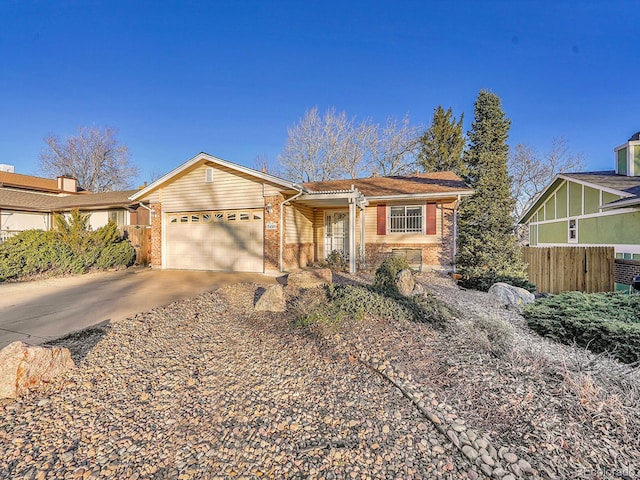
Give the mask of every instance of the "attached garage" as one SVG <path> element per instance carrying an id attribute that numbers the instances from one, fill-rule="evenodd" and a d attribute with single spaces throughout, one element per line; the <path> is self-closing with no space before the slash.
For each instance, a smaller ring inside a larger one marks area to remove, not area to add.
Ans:
<path id="1" fill-rule="evenodd" d="M 264 231 L 263 209 L 234 210 L 167 213 L 166 242 L 166 268 L 175 269 L 251 272 L 263 272 Z"/>

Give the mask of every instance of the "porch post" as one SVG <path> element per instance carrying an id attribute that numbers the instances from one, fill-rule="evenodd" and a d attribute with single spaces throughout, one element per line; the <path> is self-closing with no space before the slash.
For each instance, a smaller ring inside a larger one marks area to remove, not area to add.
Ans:
<path id="1" fill-rule="evenodd" d="M 351 198 L 349 201 L 349 270 L 351 274 L 356 273 L 356 209 L 355 198 Z"/>
<path id="2" fill-rule="evenodd" d="M 363 265 L 365 260 L 366 247 L 365 236 L 365 208 L 363 205 L 360 210 L 360 257 L 361 265 Z"/>

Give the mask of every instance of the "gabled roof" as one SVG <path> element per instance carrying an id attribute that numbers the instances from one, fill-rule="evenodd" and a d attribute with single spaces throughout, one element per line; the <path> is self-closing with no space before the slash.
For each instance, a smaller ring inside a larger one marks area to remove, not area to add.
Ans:
<path id="1" fill-rule="evenodd" d="M 125 207 L 131 204 L 129 197 L 137 191 L 135 190 L 78 195 L 58 196 L 39 193 L 0 188 L 0 208 L 5 209 L 11 209 L 38 212 L 49 212 L 79 208 L 85 209 L 115 207 Z"/>
<path id="2" fill-rule="evenodd" d="M 453 172 L 435 172 L 410 175 L 365 178 L 304 183 L 303 186 L 312 192 L 326 192 L 351 190 L 352 185 L 370 200 L 398 197 L 415 196 L 456 195 L 469 195 L 473 193 L 472 189 L 466 185 L 462 179 Z"/>
<path id="3" fill-rule="evenodd" d="M 266 181 L 290 190 L 304 190 L 300 185 L 254 169 L 212 156 L 203 151 L 144 188 L 131 195 L 130 199 L 136 201 L 141 199 L 153 191 L 170 181 L 181 173 L 198 164 L 211 163 L 244 173 Z"/>
<path id="4" fill-rule="evenodd" d="M 625 198 L 606 205 L 612 205 L 640 194 L 640 177 L 627 176 L 616 174 L 614 170 L 605 171 L 566 173 L 559 174 L 553 180 L 536 198 L 532 204 L 524 213 L 517 223 L 523 224 L 527 222 L 531 216 L 547 199 L 563 181 L 573 181 L 594 188 L 600 189 Z M 617 207 L 627 206 L 618 204 Z"/>

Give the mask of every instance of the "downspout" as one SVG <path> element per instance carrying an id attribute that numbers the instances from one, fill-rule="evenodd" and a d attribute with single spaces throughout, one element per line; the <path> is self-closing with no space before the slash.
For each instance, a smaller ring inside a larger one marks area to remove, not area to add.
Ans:
<path id="1" fill-rule="evenodd" d="M 457 254 L 457 244 L 458 228 L 457 222 L 458 210 L 461 199 L 461 195 L 457 195 L 456 203 L 454 207 L 453 230 L 453 269 L 455 274 L 456 270 L 455 258 Z"/>
<path id="2" fill-rule="evenodd" d="M 280 234 L 279 238 L 280 242 L 279 251 L 279 260 L 280 272 L 284 272 L 283 265 L 283 255 L 284 237 L 283 233 L 284 229 L 284 207 L 288 204 L 293 201 L 304 193 L 305 193 L 303 189 L 300 189 L 297 194 L 292 197 L 281 203 L 280 212 Z"/>

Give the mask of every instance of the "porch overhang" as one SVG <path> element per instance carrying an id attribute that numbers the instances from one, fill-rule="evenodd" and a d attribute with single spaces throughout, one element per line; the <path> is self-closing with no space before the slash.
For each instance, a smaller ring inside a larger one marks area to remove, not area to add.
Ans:
<path id="1" fill-rule="evenodd" d="M 296 203 L 316 208 L 316 207 L 325 208 L 348 207 L 349 213 L 349 246 L 348 250 L 349 258 L 349 270 L 352 274 L 356 273 L 357 265 L 357 255 L 363 258 L 365 241 L 364 214 L 365 208 L 369 203 L 366 197 L 356 188 L 352 185 L 350 190 L 322 191 L 309 191 L 301 194 L 293 201 Z M 361 240 L 360 251 L 357 253 L 356 238 L 356 212 L 358 208 L 361 212 L 360 218 L 361 226 Z"/>
<path id="2" fill-rule="evenodd" d="M 308 192 L 304 193 L 294 200 L 295 202 L 300 204 L 318 207 L 334 207 L 347 206 L 352 203 L 356 205 L 357 208 L 364 209 L 369 203 L 366 197 L 358 190 L 355 187 L 350 190 L 313 192 Z"/>

